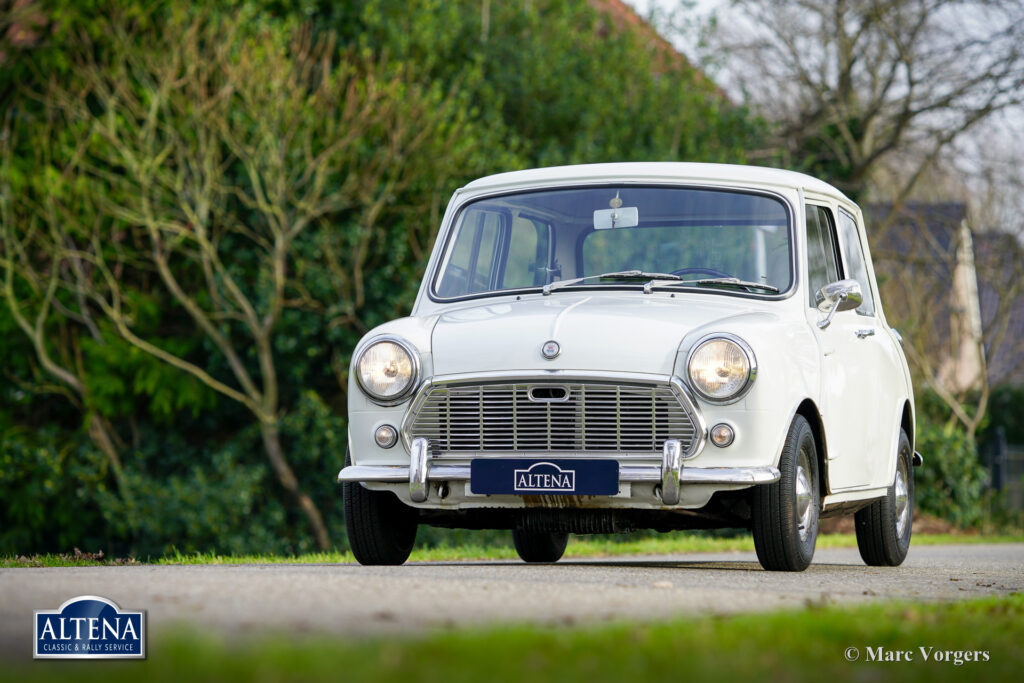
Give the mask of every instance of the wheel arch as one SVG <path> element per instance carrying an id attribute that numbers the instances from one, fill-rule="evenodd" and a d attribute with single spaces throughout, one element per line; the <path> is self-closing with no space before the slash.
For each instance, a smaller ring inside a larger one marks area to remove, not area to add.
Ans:
<path id="1" fill-rule="evenodd" d="M 801 415 L 807 420 L 814 436 L 818 459 L 818 468 L 819 488 L 822 499 L 829 492 L 827 470 L 828 465 L 827 444 L 823 423 L 816 404 L 809 398 L 805 398 L 797 407 L 794 415 Z"/>
<path id="2" fill-rule="evenodd" d="M 910 400 L 905 400 L 903 406 L 900 426 L 906 433 L 910 441 L 910 446 L 912 451 L 916 449 L 916 425 L 913 407 Z"/>
<path id="3" fill-rule="evenodd" d="M 884 486 L 891 486 L 895 478 L 900 436 L 901 431 L 906 433 L 909 441 L 911 454 L 915 452 L 916 448 L 915 443 L 916 439 L 914 413 L 914 407 L 911 399 L 905 397 L 901 400 L 899 424 L 892 434 L 889 449 L 889 454 L 886 463 Z"/>

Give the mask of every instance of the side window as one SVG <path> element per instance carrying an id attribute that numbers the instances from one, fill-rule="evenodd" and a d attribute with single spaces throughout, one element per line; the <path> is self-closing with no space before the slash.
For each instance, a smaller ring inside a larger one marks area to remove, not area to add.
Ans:
<path id="1" fill-rule="evenodd" d="M 825 285 L 840 279 L 836 256 L 835 242 L 831 211 L 827 208 L 819 206 L 806 205 L 807 255 L 809 282 L 809 305 L 816 308 L 815 294 Z"/>
<path id="2" fill-rule="evenodd" d="M 511 289 L 545 284 L 543 267 L 547 264 L 548 243 L 546 226 L 526 218 L 516 217 L 512 222 L 510 230 L 508 251 L 502 285 L 503 289 Z"/>
<path id="3" fill-rule="evenodd" d="M 465 215 L 453 244 L 448 266 L 438 289 L 439 294 L 446 297 L 459 296 L 464 294 L 489 290 L 495 265 L 502 218 L 499 213 L 482 211 L 470 211 Z"/>
<path id="4" fill-rule="evenodd" d="M 846 277 L 854 279 L 861 284 L 863 295 L 863 303 L 856 309 L 859 314 L 866 315 L 873 315 L 875 310 L 872 291 L 870 284 L 865 255 L 862 248 L 856 224 L 852 216 L 840 210 L 839 219 L 839 238 L 845 265 Z"/>

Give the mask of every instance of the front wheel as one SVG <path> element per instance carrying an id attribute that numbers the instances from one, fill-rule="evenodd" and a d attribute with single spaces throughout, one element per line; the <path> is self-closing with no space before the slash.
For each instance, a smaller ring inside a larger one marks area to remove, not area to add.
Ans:
<path id="1" fill-rule="evenodd" d="M 820 495 L 816 446 L 812 429 L 804 417 L 798 414 L 792 422 L 779 463 L 780 479 L 773 484 L 755 487 L 753 494 L 753 536 L 758 559 L 764 569 L 776 571 L 802 571 L 807 568 L 813 558 L 818 530 Z"/>
<path id="2" fill-rule="evenodd" d="M 344 482 L 342 486 L 345 518 L 349 546 L 356 560 L 363 565 L 401 565 L 408 559 L 414 544 L 418 526 L 416 510 L 404 504 L 391 491 L 371 491 L 358 482 Z M 346 456 L 346 467 L 351 459 Z"/>
<path id="3" fill-rule="evenodd" d="M 899 566 L 908 554 L 911 537 L 915 488 L 913 474 L 912 454 L 909 438 L 901 429 L 894 482 L 885 496 L 855 513 L 855 524 L 858 547 L 862 558 L 869 566 Z"/>
<path id="4" fill-rule="evenodd" d="M 567 545 L 568 533 L 553 533 L 528 531 L 517 529 L 513 531 L 513 539 L 516 550 L 522 560 L 528 563 L 553 563 L 558 561 L 563 555 Z"/>

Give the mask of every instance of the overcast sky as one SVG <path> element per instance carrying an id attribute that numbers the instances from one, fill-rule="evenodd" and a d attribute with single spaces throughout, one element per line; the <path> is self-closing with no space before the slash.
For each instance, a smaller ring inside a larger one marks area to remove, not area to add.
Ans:
<path id="1" fill-rule="evenodd" d="M 675 11 L 686 5 L 692 5 L 694 16 L 705 17 L 717 6 L 724 4 L 725 0 L 624 0 L 625 3 L 633 7 L 641 17 L 647 18 L 651 10 L 656 8 L 660 12 L 670 12 Z M 675 39 L 677 49 L 691 57 L 686 45 L 678 44 L 677 36 L 667 36 L 671 39 Z"/>
<path id="2" fill-rule="evenodd" d="M 968 134 L 958 143 L 957 148 L 964 153 L 955 165 L 970 175 L 978 174 L 978 162 L 972 159 L 986 158 L 992 160 L 1000 156 L 998 163 L 1003 164 L 1006 188 L 1000 193 L 1017 217 L 1016 223 L 1024 240 L 1024 220 L 1019 218 L 1024 208 L 1024 193 L 1018 191 L 1024 181 L 1024 154 L 1015 143 L 1024 136 L 1024 111 L 1018 106 L 997 115 Z M 730 0 L 623 0 L 633 7 L 641 17 L 647 18 L 653 9 L 664 16 L 678 12 L 676 19 L 685 19 L 697 24 L 715 10 L 726 10 Z M 694 34 L 684 36 L 670 30 L 665 37 L 672 41 L 676 48 L 696 63 L 700 63 L 700 57 L 693 49 Z M 723 70 L 712 70 L 711 75 L 717 84 L 735 97 L 740 95 L 732 90 L 728 73 Z M 997 141 L 993 146 L 993 140 L 1006 142 L 1004 146 Z M 654 24 L 658 27 L 659 22 L 656 16 Z"/>

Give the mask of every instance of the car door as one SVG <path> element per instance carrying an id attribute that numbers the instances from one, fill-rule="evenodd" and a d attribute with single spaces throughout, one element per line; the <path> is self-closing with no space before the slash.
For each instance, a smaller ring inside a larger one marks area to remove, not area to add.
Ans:
<path id="1" fill-rule="evenodd" d="M 817 338 L 821 361 L 819 402 L 826 438 L 828 487 L 830 492 L 867 487 L 872 484 L 873 454 L 878 445 L 878 409 L 873 403 L 871 388 L 878 380 L 872 338 L 879 336 L 873 318 L 873 297 L 866 281 L 861 283 L 865 298 L 860 308 L 836 313 L 827 327 L 822 328 L 817 324 L 826 317 L 818 308 L 814 295 L 823 284 L 846 278 L 858 279 L 858 257 L 863 262 L 863 252 L 857 247 L 855 226 L 852 240 L 842 221 L 837 226 L 836 215 L 831 206 L 806 204 L 807 260 L 809 288 L 808 319 Z"/>
<path id="2" fill-rule="evenodd" d="M 869 263 L 869 255 L 864 231 L 852 214 L 840 207 L 838 213 L 838 235 L 846 276 L 860 282 L 865 301 L 850 316 L 856 349 L 855 360 L 863 365 L 858 368 L 859 385 L 857 394 L 868 408 L 867 420 L 864 424 L 866 451 L 864 455 L 871 487 L 889 486 L 894 476 L 895 437 L 901 413 L 903 392 L 900 387 L 903 377 L 899 353 L 889 333 L 876 296 L 877 289 Z"/>

